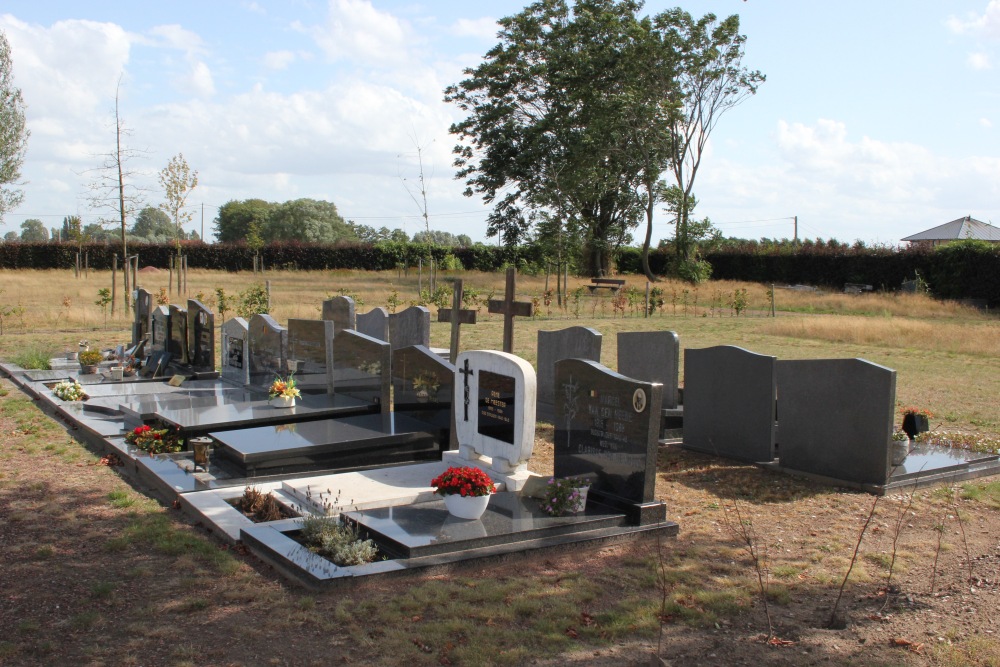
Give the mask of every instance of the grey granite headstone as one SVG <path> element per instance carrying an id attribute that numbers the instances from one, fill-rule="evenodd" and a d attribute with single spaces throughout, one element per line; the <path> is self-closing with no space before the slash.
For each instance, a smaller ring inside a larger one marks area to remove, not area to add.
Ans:
<path id="1" fill-rule="evenodd" d="M 287 375 L 287 330 L 267 314 L 254 314 L 248 322 L 249 362 L 250 385 L 257 387 L 268 387 L 277 376 Z"/>
<path id="2" fill-rule="evenodd" d="M 288 323 L 287 338 L 287 358 L 286 365 L 289 373 L 293 373 L 300 391 L 305 394 L 330 394 L 334 393 L 333 353 L 334 322 L 325 320 L 290 319 Z"/>
<path id="3" fill-rule="evenodd" d="M 340 331 L 350 329 L 356 329 L 355 301 L 350 297 L 346 296 L 336 296 L 323 302 L 322 307 L 322 319 L 334 322 L 334 335 L 339 334 Z"/>
<path id="4" fill-rule="evenodd" d="M 152 355 L 167 351 L 167 347 L 170 327 L 170 309 L 166 306 L 159 306 L 152 310 L 151 319 L 151 336 L 150 345 L 147 349 L 147 354 Z"/>
<path id="5" fill-rule="evenodd" d="M 242 386 L 250 383 L 249 373 L 248 324 L 244 318 L 236 317 L 228 320 L 221 327 L 222 368 L 221 373 L 222 379 Z"/>
<path id="6" fill-rule="evenodd" d="M 169 307 L 170 314 L 169 329 L 169 333 L 167 345 L 167 351 L 171 353 L 173 362 L 179 365 L 185 366 L 189 364 L 188 343 L 187 326 L 188 322 L 186 309 L 171 304 Z"/>
<path id="7" fill-rule="evenodd" d="M 890 440 L 893 427 L 896 387 L 896 371 L 861 359 L 777 361 L 779 462 L 782 468 L 863 484 L 886 484 L 890 474 Z"/>
<path id="8" fill-rule="evenodd" d="M 678 335 L 671 331 L 646 331 L 644 332 L 618 332 L 617 339 L 618 372 L 625 376 L 645 381 L 662 383 L 663 387 L 663 408 L 678 408 L 678 392 L 680 343 Z"/>
<path id="9" fill-rule="evenodd" d="M 573 476 L 586 477 L 591 483 L 591 493 L 603 500 L 637 507 L 654 502 L 656 460 L 663 385 L 627 378 L 593 361 L 578 359 L 564 359 L 555 363 L 555 381 L 557 389 L 554 447 L 554 476 L 558 478 Z M 661 503 L 656 503 L 659 507 L 651 511 L 635 511 L 640 523 L 652 523 L 663 518 L 666 512 Z"/>
<path id="10" fill-rule="evenodd" d="M 153 307 L 153 296 L 151 292 L 142 288 L 138 288 L 135 292 L 134 315 L 134 320 L 132 330 L 132 347 L 136 346 L 151 330 L 151 319 Z"/>
<path id="11" fill-rule="evenodd" d="M 708 348 L 685 350 L 684 419 L 683 447 L 694 450 L 750 462 L 769 462 L 774 459 L 776 379 L 775 372 L 775 357 L 757 354 L 735 346 L 717 346 Z"/>
<path id="12" fill-rule="evenodd" d="M 381 341 L 389 342 L 389 313 L 385 308 L 377 307 L 367 313 L 357 315 L 356 320 L 356 331 Z"/>
<path id="13" fill-rule="evenodd" d="M 412 306 L 400 312 L 389 315 L 389 341 L 393 351 L 416 345 L 430 346 L 430 311 L 425 306 Z"/>
<path id="14" fill-rule="evenodd" d="M 391 350 L 388 342 L 370 337 L 353 330 L 346 330 L 337 334 L 334 340 L 333 366 L 335 391 L 338 396 L 348 396 L 367 403 L 377 404 L 382 412 L 387 413 L 390 409 Z"/>
<path id="15" fill-rule="evenodd" d="M 433 353 L 426 346 L 412 346 L 392 350 L 392 364 L 391 371 L 393 390 L 393 409 L 396 414 L 402 414 L 427 424 L 443 447 L 447 448 L 450 442 L 451 414 L 455 377 L 455 366 Z"/>
<path id="16" fill-rule="evenodd" d="M 575 326 L 556 331 L 539 331 L 537 349 L 537 379 L 538 399 L 536 415 L 538 420 L 552 423 L 555 417 L 555 363 L 562 359 L 577 358 L 600 362 L 602 334 L 593 328 Z"/>
<path id="17" fill-rule="evenodd" d="M 189 298 L 187 312 L 188 360 L 195 371 L 210 372 L 215 371 L 215 340 L 214 313 L 197 300 Z"/>

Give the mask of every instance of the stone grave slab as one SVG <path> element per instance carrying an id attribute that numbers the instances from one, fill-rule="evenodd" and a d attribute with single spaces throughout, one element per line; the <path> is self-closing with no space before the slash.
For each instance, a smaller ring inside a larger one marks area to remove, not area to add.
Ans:
<path id="1" fill-rule="evenodd" d="M 152 311 L 151 320 L 151 337 L 150 344 L 147 349 L 148 354 L 151 355 L 161 352 L 167 352 L 168 340 L 170 333 L 170 309 L 166 306 L 158 306 Z"/>
<path id="2" fill-rule="evenodd" d="M 395 413 L 403 414 L 425 423 L 434 430 L 437 440 L 442 443 L 450 443 L 451 425 L 451 413 L 455 379 L 455 367 L 423 346 L 412 346 L 393 350 L 392 356 L 391 373 L 393 389 L 393 408 Z"/>
<path id="3" fill-rule="evenodd" d="M 385 308 L 377 307 L 364 314 L 358 314 L 356 318 L 356 330 L 361 333 L 381 341 L 389 342 L 389 313 Z"/>
<path id="4" fill-rule="evenodd" d="M 891 439 L 895 411 L 896 371 L 861 359 L 822 359 L 818 360 L 782 360 L 777 362 L 779 461 L 783 469 L 805 472 L 830 478 L 865 484 L 885 484 L 890 477 Z"/>
<path id="5" fill-rule="evenodd" d="M 153 294 L 147 290 L 140 287 L 134 291 L 134 317 L 132 329 L 132 334 L 131 347 L 138 345 L 151 332 L 151 319 L 153 308 Z"/>
<path id="6" fill-rule="evenodd" d="M 391 350 L 388 342 L 370 337 L 356 331 L 345 330 L 336 335 L 334 342 L 333 359 L 334 387 L 337 394 L 350 397 L 375 406 L 382 412 L 389 412 L 391 405 L 390 391 L 391 387 Z"/>
<path id="7" fill-rule="evenodd" d="M 591 481 L 590 493 L 596 500 L 624 510 L 635 524 L 642 525 L 664 521 L 666 507 L 654 499 L 658 433 L 663 385 L 627 378 L 593 361 L 578 359 L 564 359 L 556 362 L 555 379 L 558 390 L 556 409 L 554 475 L 558 477 L 579 476 Z"/>
<path id="8" fill-rule="evenodd" d="M 535 427 L 536 375 L 530 364 L 516 355 L 495 351 L 466 351 L 458 356 L 458 378 L 454 390 L 456 431 L 459 448 L 458 452 L 449 454 L 448 460 L 456 459 L 455 465 L 477 465 L 509 491 L 519 491 L 530 475 L 526 466 L 533 450 Z"/>
<path id="9" fill-rule="evenodd" d="M 193 370 L 200 373 L 210 373 L 215 372 L 215 321 L 213 312 L 196 299 L 189 299 L 187 310 L 187 333 L 189 362 Z"/>
<path id="10" fill-rule="evenodd" d="M 221 327 L 221 345 L 222 365 L 221 376 L 223 380 L 238 385 L 246 385 L 250 384 L 249 369 L 248 324 L 244 318 L 240 317 L 228 319 Z"/>
<path id="11" fill-rule="evenodd" d="M 287 372 L 287 330 L 267 314 L 254 314 L 248 322 L 249 371 L 250 386 L 267 389 L 276 376 L 285 376 Z"/>
<path id="12" fill-rule="evenodd" d="M 289 373 L 294 373 L 298 388 L 304 394 L 332 394 L 334 390 L 333 351 L 334 322 L 325 320 L 290 319 L 288 323 L 287 336 L 287 349 L 288 357 L 286 362 Z"/>
<path id="13" fill-rule="evenodd" d="M 254 396 L 246 390 L 234 387 L 219 387 L 216 391 L 204 390 L 191 390 L 180 392 L 149 395 L 124 402 L 119 397 L 110 397 L 89 401 L 85 408 L 98 410 L 111 409 L 120 414 L 126 429 L 131 429 L 155 421 L 160 413 L 170 410 L 190 410 L 205 409 L 232 403 L 246 403 L 255 400 Z"/>
<path id="14" fill-rule="evenodd" d="M 775 357 L 757 354 L 735 346 L 717 346 L 708 348 L 685 350 L 684 419 L 684 448 L 748 462 L 768 462 L 774 459 L 776 382 Z"/>
<path id="15" fill-rule="evenodd" d="M 625 376 L 649 382 L 657 382 L 663 384 L 663 409 L 673 409 L 678 407 L 678 389 L 680 362 L 680 346 L 679 337 L 675 331 L 643 331 L 641 332 L 618 332 L 617 339 L 618 372 Z"/>
<path id="16" fill-rule="evenodd" d="M 188 341 L 187 324 L 187 309 L 171 304 L 169 308 L 170 316 L 167 350 L 171 355 L 173 363 L 183 366 L 189 365 Z"/>
<path id="17" fill-rule="evenodd" d="M 355 303 L 353 298 L 346 296 L 338 296 L 325 300 L 322 304 L 322 319 L 333 322 L 335 335 L 344 330 L 352 329 L 356 329 L 356 320 Z"/>
<path id="18" fill-rule="evenodd" d="M 555 416 L 555 404 L 557 400 L 555 385 L 555 363 L 562 359 L 577 358 L 600 362 L 602 334 L 593 328 L 575 326 L 556 331 L 539 331 L 537 349 L 537 407 L 536 412 L 538 420 L 553 423 Z"/>
<path id="19" fill-rule="evenodd" d="M 389 315 L 389 341 L 393 351 L 408 347 L 421 345 L 430 348 L 430 311 L 424 306 L 412 306 L 400 312 Z"/>

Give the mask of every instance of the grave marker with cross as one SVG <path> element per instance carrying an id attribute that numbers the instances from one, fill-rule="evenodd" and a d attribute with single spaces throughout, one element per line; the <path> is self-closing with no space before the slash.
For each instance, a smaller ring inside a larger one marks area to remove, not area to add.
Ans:
<path id="1" fill-rule="evenodd" d="M 476 324 L 478 311 L 469 309 L 461 309 L 463 293 L 463 283 L 462 279 L 455 279 L 454 286 L 452 308 L 442 308 L 438 310 L 438 322 L 451 322 L 451 338 L 449 356 L 450 363 L 455 364 L 459 352 L 460 330 L 460 324 Z"/>
<path id="2" fill-rule="evenodd" d="M 530 317 L 533 313 L 533 306 L 531 302 L 521 302 L 515 301 L 516 277 L 516 270 L 512 267 L 507 269 L 506 278 L 505 295 L 503 300 L 489 300 L 488 305 L 488 313 L 504 314 L 503 352 L 513 353 L 513 320 L 514 316 Z"/>

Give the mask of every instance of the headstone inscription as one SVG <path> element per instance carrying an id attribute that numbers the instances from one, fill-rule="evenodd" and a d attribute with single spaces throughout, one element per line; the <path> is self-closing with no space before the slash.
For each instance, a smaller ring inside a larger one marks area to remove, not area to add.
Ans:
<path id="1" fill-rule="evenodd" d="M 249 384 L 248 322 L 241 317 L 234 317 L 224 323 L 221 330 L 222 342 L 222 369 L 221 374 L 223 380 L 242 386 Z"/>
<path id="2" fill-rule="evenodd" d="M 394 313 L 389 316 L 389 341 L 393 351 L 399 350 L 407 347 L 420 345 L 430 347 L 430 311 L 424 306 L 412 306 L 398 313 Z"/>
<path id="3" fill-rule="evenodd" d="M 355 330 L 365 335 L 381 341 L 389 342 L 389 313 L 385 308 L 377 307 L 364 314 L 358 314 L 356 318 L 356 325 Z"/>
<path id="4" fill-rule="evenodd" d="M 861 359 L 825 359 L 821 360 L 783 360 L 777 362 L 779 463 L 782 468 L 814 474 L 855 483 L 885 485 L 892 471 L 890 440 L 893 427 L 896 389 L 896 371 Z"/>
<path id="5" fill-rule="evenodd" d="M 559 478 L 572 476 L 583 477 L 591 481 L 590 493 L 598 500 L 624 511 L 635 524 L 646 525 L 663 521 L 665 517 L 665 506 L 654 498 L 658 430 L 662 398 L 662 385 L 626 378 L 596 362 L 580 359 L 564 359 L 556 362 L 555 379 L 558 391 L 555 426 L 554 476 Z"/>
<path id="6" fill-rule="evenodd" d="M 455 366 L 447 362 L 424 346 L 411 346 L 392 351 L 391 373 L 393 390 L 393 411 L 425 423 L 434 433 L 437 441 L 445 448 L 449 447 L 451 426 L 451 412 L 455 379 Z"/>
<path id="7" fill-rule="evenodd" d="M 187 312 L 187 327 L 189 362 L 195 371 L 204 372 L 213 372 L 215 368 L 215 341 L 214 314 L 198 300 L 189 298 Z"/>
<path id="8" fill-rule="evenodd" d="M 507 491 L 519 491 L 530 475 L 526 468 L 534 446 L 536 374 L 528 362 L 512 354 L 502 352 L 481 350 L 464 352 L 458 356 L 458 374 L 454 392 L 454 399 L 457 440 L 459 444 L 458 458 L 483 468 L 495 481 L 504 483 Z"/>
<path id="9" fill-rule="evenodd" d="M 325 300 L 322 305 L 322 319 L 333 322 L 334 326 L 334 335 L 338 335 L 341 330 L 356 329 L 355 301 L 351 297 L 345 296 L 338 296 Z"/>
<path id="10" fill-rule="evenodd" d="M 463 283 L 462 279 L 455 279 L 454 284 L 452 308 L 442 308 L 438 310 L 438 322 L 451 322 L 451 336 L 449 352 L 449 360 L 452 364 L 456 363 L 460 342 L 460 324 L 476 324 L 478 311 L 474 310 L 461 308 L 463 296 Z"/>
<path id="11" fill-rule="evenodd" d="M 151 323 L 153 296 L 151 292 L 140 287 L 135 290 L 134 297 L 134 319 L 132 331 L 132 347 L 134 347 L 144 340 L 145 336 L 150 333 L 151 327 Z"/>
<path id="12" fill-rule="evenodd" d="M 334 340 L 333 361 L 334 385 L 337 396 L 348 396 L 370 404 L 377 405 L 381 412 L 388 413 L 391 405 L 390 386 L 391 349 L 388 342 L 370 337 L 353 330 L 344 330 L 336 335 Z"/>
<path id="13" fill-rule="evenodd" d="M 679 357 L 680 351 L 679 336 L 673 331 L 645 331 L 643 332 L 618 332 L 617 340 L 618 373 L 640 380 L 663 383 L 663 408 L 678 408 Z"/>
<path id="14" fill-rule="evenodd" d="M 288 323 L 287 338 L 287 366 L 289 373 L 294 373 L 299 391 L 308 394 L 334 394 L 333 357 L 333 347 L 334 325 L 332 321 L 320 320 L 290 319 Z"/>
<path id="15" fill-rule="evenodd" d="M 284 376 L 287 372 L 287 330 L 267 314 L 254 314 L 248 322 L 249 371 L 251 387 L 268 387 L 276 376 Z"/>
<path id="16" fill-rule="evenodd" d="M 188 322 L 186 309 L 171 304 L 169 307 L 170 314 L 169 327 L 169 334 L 167 344 L 167 351 L 171 353 L 173 361 L 177 364 L 185 366 L 189 364 L 187 324 Z"/>
<path id="17" fill-rule="evenodd" d="M 505 295 L 503 300 L 489 300 L 488 305 L 488 312 L 495 314 L 504 314 L 503 351 L 509 353 L 513 353 L 513 320 L 514 316 L 529 317 L 533 315 L 533 306 L 531 302 L 516 302 L 516 270 L 512 267 L 508 267 L 506 274 Z"/>
<path id="18" fill-rule="evenodd" d="M 553 424 L 555 416 L 555 403 L 557 399 L 555 384 L 555 365 L 557 361 L 569 358 L 577 358 L 600 362 L 602 334 L 593 328 L 576 326 L 557 331 L 539 331 L 537 351 L 538 391 L 537 419 Z"/>
<path id="19" fill-rule="evenodd" d="M 685 350 L 684 428 L 683 447 L 689 449 L 750 462 L 771 462 L 775 457 L 775 410 L 776 392 L 775 357 L 757 354 L 735 346 L 716 346 L 711 348 Z"/>
<path id="20" fill-rule="evenodd" d="M 151 355 L 158 353 L 167 351 L 167 344 L 169 333 L 170 312 L 168 307 L 163 305 L 157 307 L 152 311 L 151 320 L 151 338 L 150 345 L 147 349 L 147 353 Z"/>

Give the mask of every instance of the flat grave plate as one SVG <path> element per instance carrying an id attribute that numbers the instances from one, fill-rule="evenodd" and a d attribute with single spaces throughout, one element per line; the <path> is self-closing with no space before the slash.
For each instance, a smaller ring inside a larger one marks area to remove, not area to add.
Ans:
<path id="1" fill-rule="evenodd" d="M 188 381 L 178 387 L 172 387 L 164 381 L 147 381 L 103 383 L 88 384 L 85 389 L 86 393 L 92 398 L 105 397 L 119 397 L 122 403 L 127 402 L 134 397 L 172 393 L 189 393 L 194 390 L 213 391 L 221 384 L 214 380 L 200 380 Z"/>
<path id="2" fill-rule="evenodd" d="M 258 426 L 279 424 L 369 413 L 378 408 L 373 404 L 367 403 L 348 397 L 337 395 L 303 396 L 296 400 L 296 407 L 282 408 L 271 406 L 267 400 L 234 403 L 196 408 L 166 409 L 157 413 L 157 417 L 166 423 L 183 431 L 187 434 L 250 428 Z"/>
<path id="3" fill-rule="evenodd" d="M 99 411 L 110 408 L 124 415 L 129 422 L 144 422 L 154 419 L 160 411 L 170 410 L 203 408 L 231 403 L 250 402 L 259 397 L 243 389 L 222 386 L 211 389 L 197 389 L 158 395 L 148 395 L 125 402 L 118 398 L 110 397 L 94 399 L 87 402 L 87 407 Z"/>
<path id="4" fill-rule="evenodd" d="M 902 480 L 960 470 L 974 464 L 994 462 L 1000 460 L 1000 455 L 973 452 L 968 450 L 951 448 L 924 444 L 918 444 L 911 451 L 902 464 L 896 468 L 890 478 L 890 483 Z"/>

